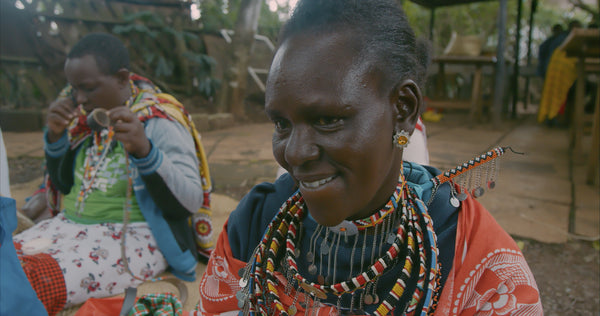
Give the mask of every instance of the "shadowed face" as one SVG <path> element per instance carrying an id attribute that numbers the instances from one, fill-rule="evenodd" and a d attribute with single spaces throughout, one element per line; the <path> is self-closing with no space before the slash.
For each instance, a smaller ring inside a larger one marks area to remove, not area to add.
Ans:
<path id="1" fill-rule="evenodd" d="M 120 73 L 113 75 L 106 75 L 99 69 L 96 61 L 93 55 L 87 55 L 80 57 L 67 59 L 64 69 L 68 81 L 73 88 L 73 95 L 78 105 L 81 104 L 87 113 L 96 108 L 103 108 L 108 110 L 123 105 L 129 96 L 128 91 L 128 76 Z"/>
<path id="2" fill-rule="evenodd" d="M 380 74 L 366 62 L 360 59 L 360 48 L 349 32 L 318 35 L 296 35 L 286 40 L 276 54 L 269 74 L 266 93 L 266 112 L 275 125 L 273 140 L 273 152 L 278 163 L 287 170 L 296 181 L 312 216 L 319 223 L 326 226 L 336 225 L 345 219 L 358 219 L 370 216 L 387 202 L 396 187 L 400 168 L 402 152 L 393 146 L 392 139 L 395 128 L 400 127 L 395 99 L 390 91 L 383 91 Z M 409 124 L 404 129 L 412 130 Z"/>

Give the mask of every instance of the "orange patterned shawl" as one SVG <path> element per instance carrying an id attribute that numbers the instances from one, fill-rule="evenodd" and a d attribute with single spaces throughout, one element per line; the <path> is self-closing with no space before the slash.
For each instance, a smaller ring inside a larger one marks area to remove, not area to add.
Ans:
<path id="1" fill-rule="evenodd" d="M 520 250 L 512 238 L 502 229 L 489 212 L 482 207 L 480 203 L 469 197 L 462 205 L 458 220 L 454 263 L 440 297 L 435 314 L 439 316 L 456 315 L 543 315 L 539 294 L 535 280 Z M 236 315 L 239 310 L 236 294 L 240 289 L 238 271 L 245 266 L 245 262 L 233 258 L 228 239 L 226 223 L 219 237 L 216 248 L 211 255 L 206 271 L 200 282 L 201 299 L 198 308 L 202 315 Z M 335 307 L 320 305 L 313 315 L 337 315 Z M 281 297 L 282 303 L 287 306 L 293 303 L 293 293 L 287 297 Z M 279 292 L 284 294 L 285 280 L 282 276 Z M 305 310 L 297 303 L 298 314 L 304 314 Z M 296 301 L 301 302 L 305 299 L 301 297 Z M 308 311 L 312 316 L 314 311 Z"/>

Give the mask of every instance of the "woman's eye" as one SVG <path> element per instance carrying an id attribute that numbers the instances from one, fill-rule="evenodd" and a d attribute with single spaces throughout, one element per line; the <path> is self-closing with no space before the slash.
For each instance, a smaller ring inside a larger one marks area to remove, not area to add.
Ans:
<path id="1" fill-rule="evenodd" d="M 273 121 L 276 129 L 279 130 L 284 130 L 288 125 L 286 121 L 282 120 L 275 120 Z"/>
<path id="2" fill-rule="evenodd" d="M 87 93 L 89 93 L 93 91 L 94 89 L 95 91 L 95 87 L 82 87 L 81 90 Z"/>
<path id="3" fill-rule="evenodd" d="M 317 125 L 323 127 L 329 127 L 336 126 L 342 122 L 342 119 L 337 117 L 320 117 L 316 122 Z"/>

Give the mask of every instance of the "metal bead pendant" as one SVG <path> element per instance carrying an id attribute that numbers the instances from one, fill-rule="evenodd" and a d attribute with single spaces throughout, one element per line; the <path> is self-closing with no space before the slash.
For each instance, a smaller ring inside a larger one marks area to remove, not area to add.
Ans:
<path id="1" fill-rule="evenodd" d="M 323 240 L 322 244 L 321 242 L 320 251 L 321 255 L 325 255 L 329 254 L 329 250 L 330 250 L 327 244 L 327 241 L 325 240 Z"/>
<path id="2" fill-rule="evenodd" d="M 485 192 L 483 188 L 482 187 L 478 187 L 473 190 L 473 196 L 476 198 L 481 197 L 484 193 Z"/>
<path id="3" fill-rule="evenodd" d="M 380 300 L 378 295 L 374 293 L 373 296 L 374 301 L 373 304 L 379 304 Z"/>
<path id="4" fill-rule="evenodd" d="M 458 194 L 457 197 L 457 198 L 459 201 L 463 201 L 467 199 L 468 195 L 466 193 L 462 192 Z"/>
<path id="5" fill-rule="evenodd" d="M 496 184 L 495 185 L 495 181 L 488 181 L 487 185 L 489 189 L 494 189 Z"/>
<path id="6" fill-rule="evenodd" d="M 241 288 L 245 288 L 247 286 L 248 282 L 248 280 L 244 278 L 241 278 L 239 281 L 239 285 Z"/>
<path id="7" fill-rule="evenodd" d="M 454 207 L 459 207 L 460 205 L 460 201 L 455 197 L 453 195 L 450 199 L 450 204 Z"/>
<path id="8" fill-rule="evenodd" d="M 314 264 L 310 264 L 308 268 L 308 272 L 312 275 L 316 275 L 317 271 L 317 266 Z"/>
<path id="9" fill-rule="evenodd" d="M 238 301 L 238 305 L 237 303 L 238 308 L 242 309 L 244 306 L 246 302 L 246 298 L 247 298 L 245 293 L 241 290 L 236 293 L 236 297 Z"/>
<path id="10" fill-rule="evenodd" d="M 367 294 L 365 295 L 363 300 L 365 304 L 370 305 L 374 304 L 374 298 L 371 294 Z"/>
<path id="11" fill-rule="evenodd" d="M 393 244 L 396 239 L 396 235 L 392 233 L 391 233 L 389 234 L 388 235 L 387 240 L 386 240 L 388 244 Z"/>
<path id="12" fill-rule="evenodd" d="M 310 251 L 308 253 L 307 251 L 306 257 L 307 261 L 311 263 L 314 261 L 314 253 Z"/>
<path id="13" fill-rule="evenodd" d="M 291 316 L 295 315 L 297 312 L 297 307 L 295 305 L 291 305 L 288 309 L 288 314 Z"/>

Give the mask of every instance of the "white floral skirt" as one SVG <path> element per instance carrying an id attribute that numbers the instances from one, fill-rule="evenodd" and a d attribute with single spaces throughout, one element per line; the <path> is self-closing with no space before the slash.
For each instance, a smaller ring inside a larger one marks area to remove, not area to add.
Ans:
<path id="1" fill-rule="evenodd" d="M 67 291 L 67 300 L 66 307 L 82 303 L 90 297 L 105 297 L 122 293 L 127 287 L 140 285 L 143 279 L 150 279 L 167 269 L 167 263 L 157 246 L 148 224 L 144 222 L 128 223 L 126 235 L 124 240 L 121 231 L 123 225 L 119 223 L 93 224 L 89 225 L 76 223 L 66 218 L 61 213 L 53 218 L 41 222 L 21 233 L 13 237 L 13 241 L 22 244 L 25 251 L 35 251 L 36 247 L 54 258 L 58 263 L 63 273 Z M 125 255 L 127 259 L 129 270 L 124 266 L 121 253 L 122 244 L 125 240 Z"/>

